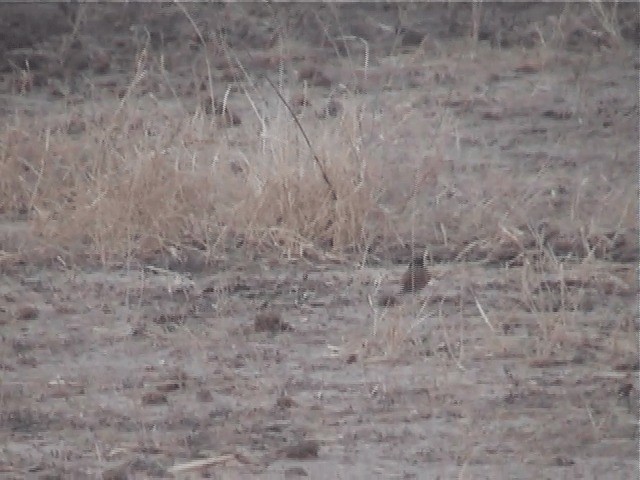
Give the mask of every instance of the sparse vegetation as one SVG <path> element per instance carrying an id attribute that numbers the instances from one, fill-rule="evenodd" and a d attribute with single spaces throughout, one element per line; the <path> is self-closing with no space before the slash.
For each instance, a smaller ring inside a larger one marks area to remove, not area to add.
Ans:
<path id="1" fill-rule="evenodd" d="M 625 479 L 637 461 L 638 360 L 637 343 L 638 184 L 637 5 L 593 1 L 588 4 L 553 4 L 333 5 L 152 5 L 5 6 L 1 84 L 4 122 L 0 127 L 0 270 L 7 281 L 0 288 L 0 433 L 0 469 L 18 478 L 34 470 L 65 477 L 126 478 L 137 473 L 157 477 L 226 470 L 261 475 L 293 472 L 292 460 L 324 478 L 335 472 L 355 478 L 399 474 L 470 478 L 485 475 L 527 478 L 611 474 L 614 463 Z M 398 297 L 399 279 L 409 260 L 425 253 L 433 282 L 421 291 Z M 27 13 L 37 8 L 49 22 L 20 36 L 6 19 Z M 363 441 L 380 462 L 359 457 Z M 60 430 L 69 440 L 56 447 Z"/>

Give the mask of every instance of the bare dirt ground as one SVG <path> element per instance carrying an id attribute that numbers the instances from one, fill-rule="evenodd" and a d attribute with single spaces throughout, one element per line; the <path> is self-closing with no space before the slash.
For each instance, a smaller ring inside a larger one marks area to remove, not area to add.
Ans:
<path id="1" fill-rule="evenodd" d="M 0 107 L 3 117 L 0 145 L 0 478 L 475 478 L 638 478 L 638 18 L 637 5 L 621 5 L 615 17 L 609 5 L 593 4 L 443 5 L 310 6 L 188 5 L 189 18 L 177 4 L 61 7 L 54 4 L 0 6 Z M 418 294 L 396 295 L 408 260 L 424 252 L 434 280 Z M 292 117 L 264 78 L 265 73 L 290 102 L 326 170 L 334 199 Z"/>

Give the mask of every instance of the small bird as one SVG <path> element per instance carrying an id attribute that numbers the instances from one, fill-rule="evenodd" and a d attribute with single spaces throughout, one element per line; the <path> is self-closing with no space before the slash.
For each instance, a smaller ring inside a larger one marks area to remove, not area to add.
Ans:
<path id="1" fill-rule="evenodd" d="M 415 47 L 421 45 L 426 35 L 415 30 L 410 29 L 403 26 L 396 26 L 396 33 L 400 38 L 400 45 L 404 47 Z"/>
<path id="2" fill-rule="evenodd" d="M 401 293 L 414 293 L 423 288 L 427 285 L 431 278 L 430 274 L 424 265 L 424 261 L 423 257 L 415 257 L 410 263 L 407 270 L 402 277 L 401 281 L 402 287 Z"/>

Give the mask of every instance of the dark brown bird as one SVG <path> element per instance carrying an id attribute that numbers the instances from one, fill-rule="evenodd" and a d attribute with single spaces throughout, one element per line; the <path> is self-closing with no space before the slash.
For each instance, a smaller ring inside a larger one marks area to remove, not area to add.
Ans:
<path id="1" fill-rule="evenodd" d="M 401 293 L 414 293 L 423 288 L 427 285 L 431 278 L 430 274 L 424 265 L 423 257 L 415 257 L 410 263 L 407 270 L 402 277 L 401 281 L 402 287 Z"/>

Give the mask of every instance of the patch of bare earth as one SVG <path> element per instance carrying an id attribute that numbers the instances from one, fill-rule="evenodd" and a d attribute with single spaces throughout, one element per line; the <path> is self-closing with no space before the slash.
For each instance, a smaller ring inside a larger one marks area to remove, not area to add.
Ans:
<path id="1" fill-rule="evenodd" d="M 0 475 L 4 478 L 563 478 L 635 478 L 638 458 L 638 120 L 637 5 L 590 4 L 309 6 L 206 5 L 4 5 L 0 7 L 0 106 L 4 120 L 0 132 Z M 424 254 L 433 281 L 418 293 L 400 294 L 400 279 L 410 259 Z M 297 124 L 273 88 L 279 88 L 301 124 Z"/>

